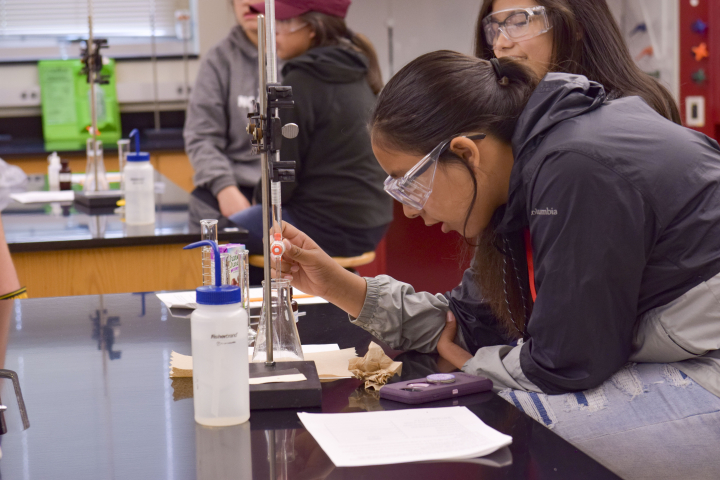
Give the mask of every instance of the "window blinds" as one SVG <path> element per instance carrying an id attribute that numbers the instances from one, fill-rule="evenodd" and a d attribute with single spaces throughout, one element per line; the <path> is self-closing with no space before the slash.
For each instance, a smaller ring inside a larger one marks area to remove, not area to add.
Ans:
<path id="1" fill-rule="evenodd" d="M 28 38 L 37 37 L 88 37 L 88 0 L 0 0 L 0 37 Z M 179 0 L 93 0 L 93 23 L 94 37 L 152 37 L 153 26 L 156 37 L 175 37 L 175 11 Z"/>

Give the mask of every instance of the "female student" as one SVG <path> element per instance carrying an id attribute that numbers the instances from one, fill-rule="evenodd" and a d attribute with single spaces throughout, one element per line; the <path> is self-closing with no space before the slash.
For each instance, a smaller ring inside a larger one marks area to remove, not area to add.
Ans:
<path id="1" fill-rule="evenodd" d="M 421 216 L 427 225 L 441 223 L 445 232 L 456 231 L 476 247 L 475 257 L 460 286 L 446 295 L 415 292 L 412 287 L 386 276 L 362 279 L 334 265 L 310 237 L 289 225 L 283 226 L 287 249 L 283 271 L 301 291 L 320 295 L 349 313 L 353 322 L 397 349 L 436 352 L 462 370 L 491 378 L 499 394 L 625 478 L 716 478 L 719 467 L 715 446 L 720 438 L 720 187 L 720 147 L 715 141 L 663 118 L 637 96 L 609 100 L 603 86 L 580 75 L 550 73 L 540 82 L 529 69 L 509 59 L 482 60 L 444 51 L 424 55 L 403 68 L 384 88 L 371 122 L 373 151 L 388 176 L 384 189 L 403 204 L 407 217 Z"/>
<path id="2" fill-rule="evenodd" d="M 257 14 L 249 11 L 252 0 L 230 0 L 238 23 L 223 40 L 206 53 L 201 64 L 188 107 L 184 135 L 187 153 L 194 169 L 194 182 L 196 187 L 191 197 L 189 207 L 191 224 L 197 226 L 200 219 L 228 217 L 251 206 L 253 191 L 261 176 L 259 155 L 252 153 L 250 136 L 246 133 L 247 115 L 253 108 L 253 102 L 258 96 L 257 25 Z"/>
<path id="3" fill-rule="evenodd" d="M 281 159 L 296 161 L 295 182 L 282 184 L 283 219 L 307 232 L 332 256 L 355 256 L 374 250 L 392 220 L 392 201 L 383 193 L 382 184 L 385 175 L 373 156 L 367 125 L 377 94 L 382 87 L 381 74 L 373 47 L 364 37 L 351 31 L 343 21 L 351 0 L 276 0 L 277 55 L 286 62 L 282 69 L 283 83 L 292 87 L 295 108 L 280 111 L 282 124 L 293 123 L 299 125 L 299 136 L 293 140 L 283 140 Z M 262 210 L 259 204 L 230 217 L 232 222 L 249 230 L 250 234 L 246 244 L 251 252 L 262 253 Z M 253 11 L 264 13 L 264 3 L 251 5 Z"/>
<path id="4" fill-rule="evenodd" d="M 638 95 L 660 114 L 680 125 L 681 120 L 677 106 L 671 94 L 656 80 L 640 70 L 632 60 L 617 24 L 614 20 L 605 0 L 485 0 L 480 10 L 476 28 L 475 55 L 485 59 L 509 57 L 528 65 L 540 79 L 549 71 L 580 74 L 603 85 L 609 98 Z"/>

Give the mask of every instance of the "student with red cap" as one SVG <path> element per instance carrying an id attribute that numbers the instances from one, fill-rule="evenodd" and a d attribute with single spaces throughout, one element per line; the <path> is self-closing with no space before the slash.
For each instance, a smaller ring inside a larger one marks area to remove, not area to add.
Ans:
<path id="1" fill-rule="evenodd" d="M 292 86 L 295 104 L 294 110 L 280 110 L 282 123 L 296 123 L 299 127 L 299 136 L 293 140 L 284 140 L 281 152 L 282 160 L 296 160 L 296 183 L 283 183 L 283 219 L 306 232 L 332 256 L 355 256 L 375 249 L 392 219 L 392 202 L 383 192 L 384 173 L 373 155 L 367 124 L 383 82 L 374 48 L 366 38 L 351 31 L 344 21 L 351 0 L 275 0 L 277 54 L 285 63 L 281 71 L 284 85 Z M 251 252 L 262 252 L 262 220 L 261 205 L 256 205 L 229 217 L 231 221 L 251 232 L 246 244 Z M 264 2 L 251 5 L 251 11 L 264 13 Z"/>
<path id="2" fill-rule="evenodd" d="M 221 223 L 228 225 L 226 217 L 251 206 L 253 190 L 261 176 L 259 155 L 252 153 L 251 139 L 245 130 L 247 125 L 247 114 L 251 111 L 258 94 L 257 14 L 250 11 L 250 4 L 256 0 L 228 0 L 233 7 L 237 24 L 224 39 L 204 54 L 192 92 L 186 115 L 184 134 L 186 151 L 194 169 L 194 179 L 195 188 L 189 202 L 190 225 L 198 226 L 201 219 L 221 219 Z"/>

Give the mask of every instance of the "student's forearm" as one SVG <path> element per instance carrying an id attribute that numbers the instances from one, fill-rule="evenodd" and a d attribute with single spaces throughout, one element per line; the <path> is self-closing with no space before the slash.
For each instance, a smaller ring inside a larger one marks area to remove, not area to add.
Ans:
<path id="1" fill-rule="evenodd" d="M 459 369 L 463 367 L 467 361 L 473 357 L 470 353 L 461 347 L 454 343 L 444 343 L 438 342 L 438 351 L 439 355 L 448 361 L 454 366 Z"/>
<path id="2" fill-rule="evenodd" d="M 338 273 L 337 277 L 334 282 L 334 286 L 328 292 L 325 299 L 337 306 L 353 317 L 359 316 L 365 301 L 367 288 L 367 284 L 364 278 L 342 268 Z"/>

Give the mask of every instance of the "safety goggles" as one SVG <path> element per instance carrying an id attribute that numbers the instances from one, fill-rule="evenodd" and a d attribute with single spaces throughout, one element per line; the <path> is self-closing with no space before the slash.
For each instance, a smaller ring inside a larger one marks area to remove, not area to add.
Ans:
<path id="1" fill-rule="evenodd" d="M 483 30 L 487 44 L 494 47 L 501 33 L 509 40 L 515 42 L 523 41 L 537 36 L 549 31 L 552 27 L 547 16 L 546 9 L 542 6 L 528 8 L 516 8 L 503 10 L 491 13 L 483 19 L 482 24 Z"/>
<path id="2" fill-rule="evenodd" d="M 287 20 L 276 20 L 276 35 L 288 35 L 304 28 L 309 25 L 307 22 L 299 22 L 294 19 Z"/>
<path id="3" fill-rule="evenodd" d="M 422 210 L 426 203 L 432 191 L 434 178 L 439 158 L 448 150 L 453 139 L 459 137 L 463 137 L 473 140 L 483 139 L 487 135 L 480 133 L 456 135 L 441 143 L 422 159 L 402 177 L 398 178 L 388 177 L 384 183 L 384 190 L 397 201 L 416 210 Z"/>

